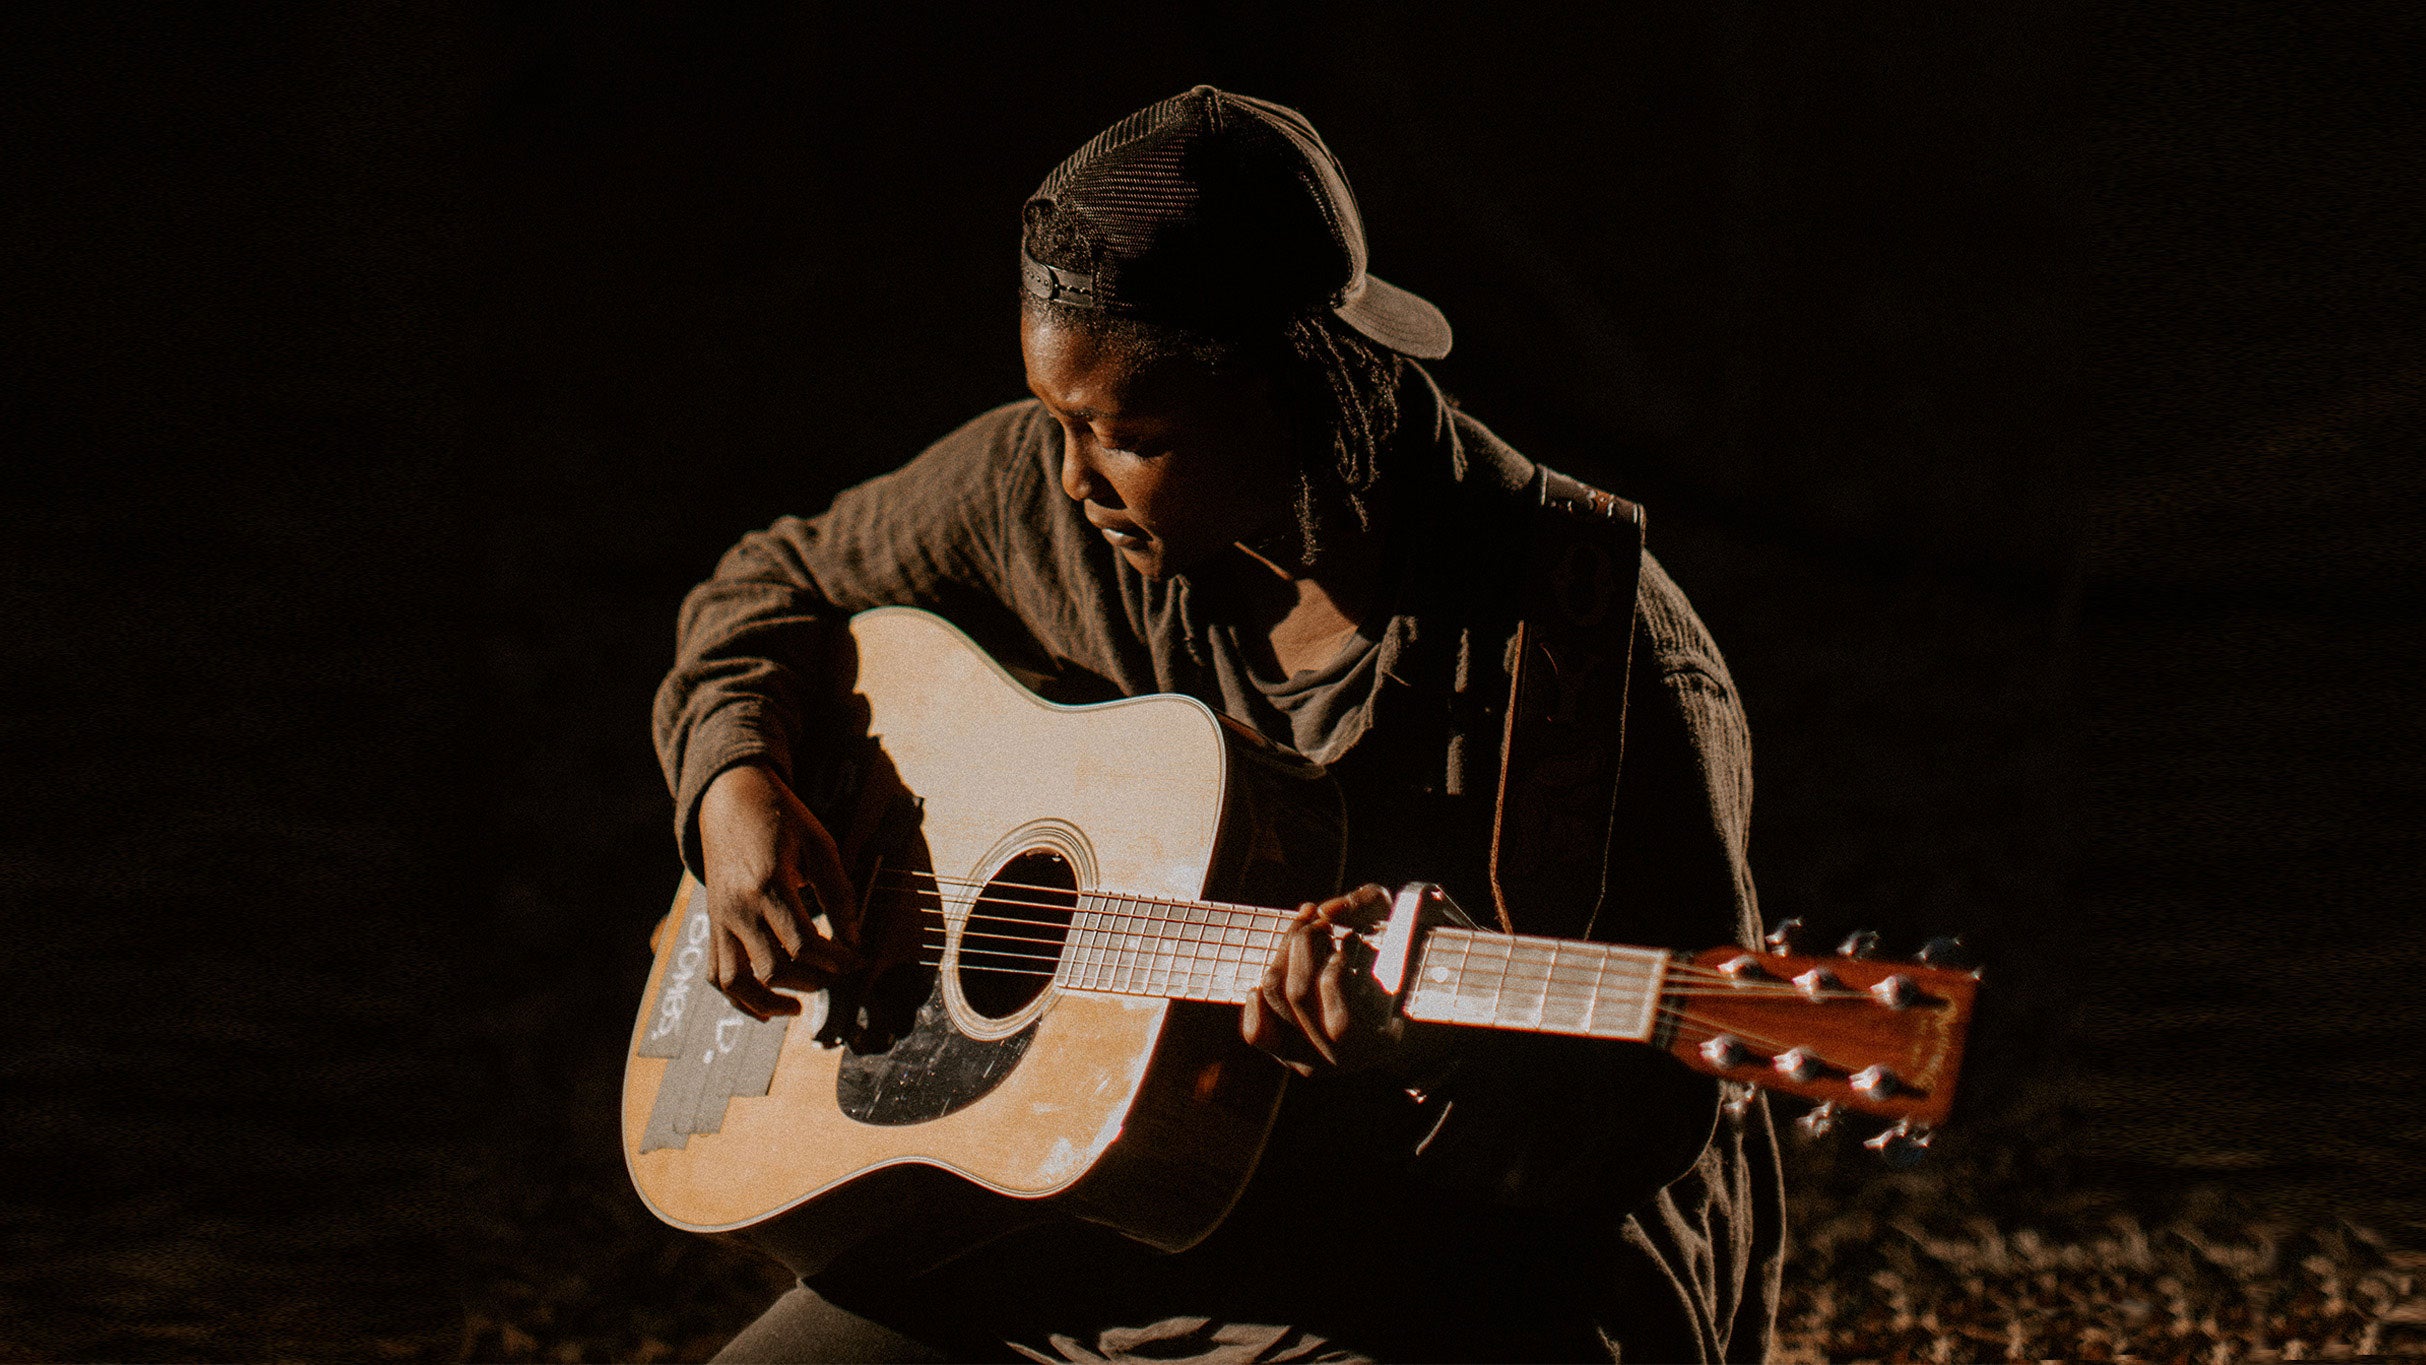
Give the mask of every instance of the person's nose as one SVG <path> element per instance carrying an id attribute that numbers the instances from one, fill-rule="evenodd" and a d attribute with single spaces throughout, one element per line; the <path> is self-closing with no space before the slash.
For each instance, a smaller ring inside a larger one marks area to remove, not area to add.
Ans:
<path id="1" fill-rule="evenodd" d="M 1119 506 L 1117 498 L 1112 492 L 1111 486 L 1094 463 L 1091 444 L 1065 430 L 1060 482 L 1065 495 L 1074 501 L 1095 503 L 1100 506 Z"/>

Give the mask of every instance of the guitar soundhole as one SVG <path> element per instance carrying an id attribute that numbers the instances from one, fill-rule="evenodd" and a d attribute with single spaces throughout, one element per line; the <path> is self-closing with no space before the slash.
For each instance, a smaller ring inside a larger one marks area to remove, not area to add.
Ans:
<path id="1" fill-rule="evenodd" d="M 1076 876 L 1069 862 L 1056 852 L 1038 849 L 1016 857 L 998 871 L 974 903 L 961 941 L 959 979 L 963 999 L 982 1017 L 1003 1018 L 1014 1014 L 1041 995 L 1056 966 L 1077 902 Z"/>

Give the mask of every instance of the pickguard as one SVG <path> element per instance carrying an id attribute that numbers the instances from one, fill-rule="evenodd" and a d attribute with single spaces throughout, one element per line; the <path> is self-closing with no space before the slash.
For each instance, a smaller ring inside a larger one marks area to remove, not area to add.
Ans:
<path id="1" fill-rule="evenodd" d="M 881 1051 L 846 1051 L 837 1075 L 837 1103 L 849 1118 L 872 1125 L 897 1126 L 933 1121 L 975 1103 L 1002 1082 L 1016 1066 L 1036 1033 L 1036 1023 L 1004 1038 L 982 1041 L 969 1038 L 955 1027 L 947 1014 L 939 976 L 917 1013 L 910 1029 Z"/>

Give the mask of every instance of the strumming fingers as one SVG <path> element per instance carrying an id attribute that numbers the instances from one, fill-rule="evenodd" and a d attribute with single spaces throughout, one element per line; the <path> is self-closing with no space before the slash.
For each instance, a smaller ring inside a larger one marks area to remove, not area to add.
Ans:
<path id="1" fill-rule="evenodd" d="M 770 978 L 789 955 L 779 951 L 763 914 L 746 913 L 727 929 L 741 952 L 742 960 L 735 964 L 737 975 L 747 974 L 760 982 Z"/>
<path id="2" fill-rule="evenodd" d="M 770 1018 L 773 1010 L 759 997 L 769 994 L 749 972 L 746 955 L 729 932 L 720 930 L 711 936 L 711 979 L 733 1007 L 761 1022 Z"/>

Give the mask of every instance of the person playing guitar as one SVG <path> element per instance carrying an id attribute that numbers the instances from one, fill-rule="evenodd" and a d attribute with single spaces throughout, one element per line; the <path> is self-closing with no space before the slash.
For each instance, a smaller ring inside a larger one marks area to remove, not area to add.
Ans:
<path id="1" fill-rule="evenodd" d="M 1759 942 L 1760 918 L 1745 857 L 1751 784 L 1745 717 L 1724 661 L 1681 591 L 1639 544 L 1639 512 L 1525 459 L 1450 402 L 1418 362 L 1447 354 L 1451 332 L 1437 308 L 1366 273 L 1364 230 L 1336 160 L 1299 113 L 1201 86 L 1124 118 L 1057 168 L 1023 207 L 1020 344 L 1032 398 L 981 415 L 898 470 L 742 540 L 683 604 L 677 661 L 658 695 L 654 727 L 686 864 L 705 889 L 708 972 L 732 1004 L 759 1020 L 800 1010 L 796 995 L 861 979 L 900 936 L 869 922 L 849 859 L 850 793 L 820 739 L 841 724 L 816 679 L 852 612 L 918 606 L 949 619 L 1043 698 L 1070 703 L 1176 691 L 1328 768 L 1346 797 L 1346 894 L 1304 904 L 1240 1018 L 1243 1038 L 1294 1074 L 1256 1175 L 1217 1232 L 1169 1256 L 1072 1219 L 1030 1227 L 918 1272 L 825 1266 L 733 1341 L 719 1359 L 1759 1360 L 1771 1341 L 1784 1237 L 1775 1137 L 1763 1101 L 1647 1047 L 1409 1023 L 1353 964 L 1352 937 L 1388 912 L 1383 885 L 1430 881 L 1514 931 L 1690 949 Z M 1504 771 L 1512 680 L 1546 589 L 1528 556 L 1555 518 L 1587 537 L 1628 529 L 1618 573 L 1556 579 L 1559 593 L 1620 592 L 1615 611 L 1538 650 L 1553 744 L 1535 776 Z M 1525 868 L 1606 853 L 1601 893 L 1552 907 L 1514 894 Z M 1505 814 L 1563 763 L 1601 783 L 1598 799 L 1541 801 L 1521 820 Z"/>

